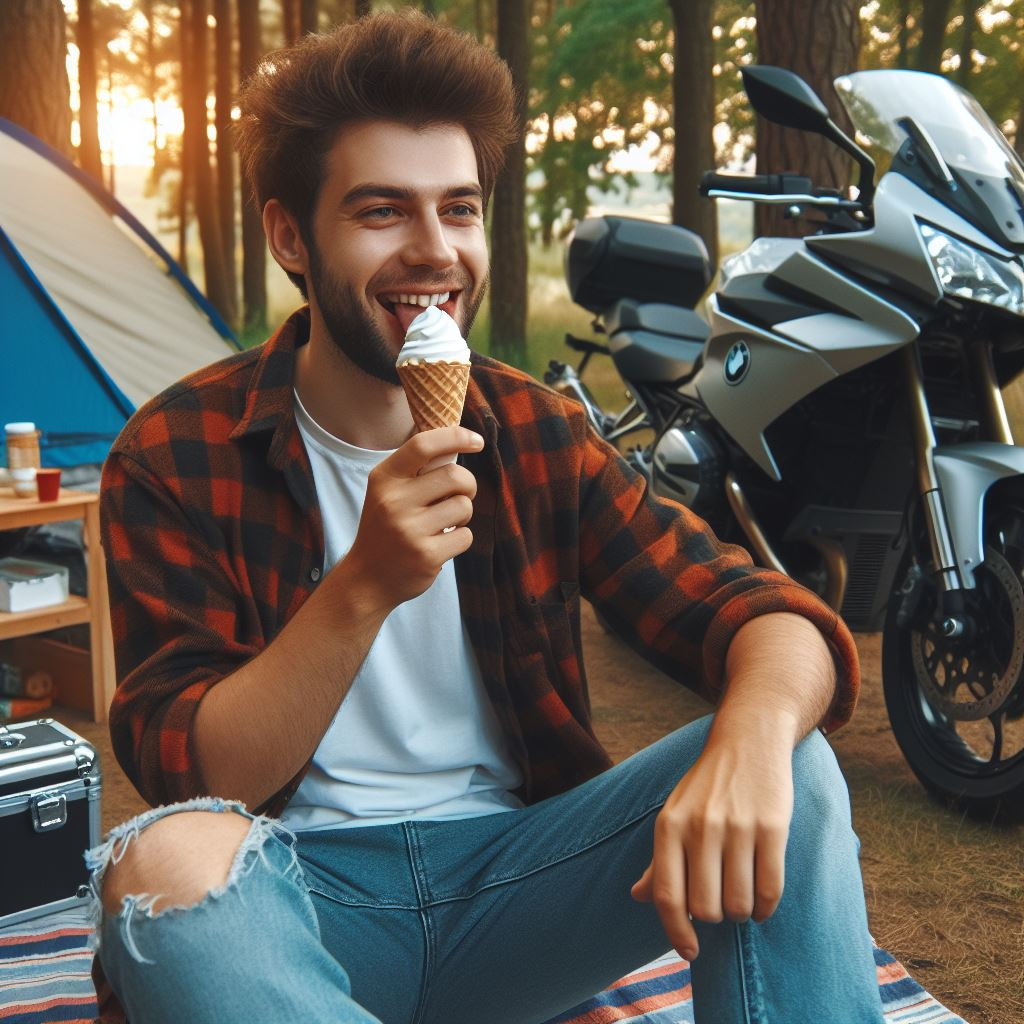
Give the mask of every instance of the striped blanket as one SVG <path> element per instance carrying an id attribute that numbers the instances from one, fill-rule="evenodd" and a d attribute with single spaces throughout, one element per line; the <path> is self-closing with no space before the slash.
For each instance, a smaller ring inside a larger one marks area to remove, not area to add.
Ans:
<path id="1" fill-rule="evenodd" d="M 97 1007 L 90 974 L 92 955 L 86 946 L 90 928 L 84 912 L 71 910 L 0 931 L 0 1024 L 91 1024 Z M 631 973 L 595 997 L 565 1013 L 549 1024 L 694 1024 L 689 965 L 673 953 Z M 966 1024 L 961 1018 L 946 1009 L 909 976 L 901 964 L 881 948 L 874 949 L 879 987 L 887 1024 Z"/>

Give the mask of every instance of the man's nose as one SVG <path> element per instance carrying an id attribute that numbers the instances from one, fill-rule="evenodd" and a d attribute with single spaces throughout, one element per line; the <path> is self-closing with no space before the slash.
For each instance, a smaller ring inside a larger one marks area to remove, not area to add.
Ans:
<path id="1" fill-rule="evenodd" d="M 428 266 L 438 269 L 450 266 L 458 261 L 458 254 L 448 238 L 444 225 L 436 214 L 431 213 L 418 218 L 412 226 L 412 230 L 402 254 L 403 261 L 409 266 Z"/>

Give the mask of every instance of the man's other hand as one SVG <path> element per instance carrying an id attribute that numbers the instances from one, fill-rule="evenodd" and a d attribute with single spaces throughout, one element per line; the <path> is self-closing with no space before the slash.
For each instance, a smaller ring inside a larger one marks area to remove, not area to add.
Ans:
<path id="1" fill-rule="evenodd" d="M 473 539 L 467 525 L 472 515 L 477 480 L 468 470 L 451 462 L 437 466 L 438 460 L 481 450 L 484 442 L 480 435 L 461 426 L 436 428 L 415 434 L 369 473 L 367 492 L 355 540 L 342 562 L 360 580 L 363 592 L 377 605 L 389 610 L 427 591 L 447 560 L 469 549 Z"/>
<path id="2" fill-rule="evenodd" d="M 725 723 L 716 721 L 702 754 L 674 789 L 656 819 L 653 860 L 631 890 L 635 900 L 654 903 L 670 943 L 686 960 L 693 960 L 700 950 L 691 918 L 706 922 L 764 920 L 775 911 L 783 892 L 786 842 L 793 809 L 792 742 L 779 741 L 779 722 L 750 722 L 748 728 L 715 728 Z"/>

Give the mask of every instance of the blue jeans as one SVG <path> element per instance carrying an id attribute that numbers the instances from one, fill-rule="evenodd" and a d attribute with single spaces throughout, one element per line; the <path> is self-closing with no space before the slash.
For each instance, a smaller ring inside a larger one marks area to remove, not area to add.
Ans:
<path id="1" fill-rule="evenodd" d="M 132 1023 L 249 1024 L 538 1024 L 585 1000 L 621 976 L 663 954 L 669 946 L 653 905 L 633 902 L 629 890 L 651 860 L 654 820 L 663 802 L 704 746 L 710 719 L 694 722 L 572 791 L 524 809 L 453 821 L 425 821 L 300 833 L 297 838 L 272 819 L 256 817 L 223 885 L 193 907 L 149 910 L 153 898 L 126 895 L 118 915 L 103 914 L 98 933 L 101 962 Z M 832 1020 L 853 1024 L 882 1024 L 882 1014 L 847 791 L 832 750 L 815 731 L 794 752 L 795 808 L 787 846 L 784 894 L 775 913 L 763 923 L 696 923 L 701 952 L 692 965 L 694 1008 L 698 1024 L 780 1024 Z M 237 803 L 207 799 L 155 809 L 119 827 L 88 856 L 97 895 L 105 868 L 146 825 L 162 815 L 193 808 L 247 814 Z"/>

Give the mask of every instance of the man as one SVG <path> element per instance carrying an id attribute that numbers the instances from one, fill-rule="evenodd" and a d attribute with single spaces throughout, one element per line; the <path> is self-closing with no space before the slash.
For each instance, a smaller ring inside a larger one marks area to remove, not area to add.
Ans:
<path id="1" fill-rule="evenodd" d="M 196 373 L 141 409 L 116 442 L 104 471 L 103 513 L 120 681 L 110 721 L 124 769 L 151 803 L 178 801 L 119 827 L 89 858 L 103 906 L 99 956 L 132 1021 L 525 1023 L 545 1021 L 672 946 L 691 960 L 699 1021 L 882 1020 L 847 797 L 833 755 L 815 727 L 842 724 L 855 703 L 858 665 L 850 636 L 831 611 L 787 578 L 755 569 L 684 508 L 652 497 L 612 450 L 588 431 L 581 409 L 511 368 L 475 355 L 463 425 L 417 433 L 393 366 L 409 323 L 425 304 L 440 304 L 467 333 L 487 287 L 484 210 L 514 124 L 510 75 L 489 51 L 419 15 L 378 15 L 275 56 L 243 90 L 239 148 L 262 210 L 270 251 L 309 300 L 264 346 Z M 582 592 L 635 647 L 667 671 L 718 700 L 718 711 L 612 769 L 592 730 L 580 649 L 578 603 Z"/>

